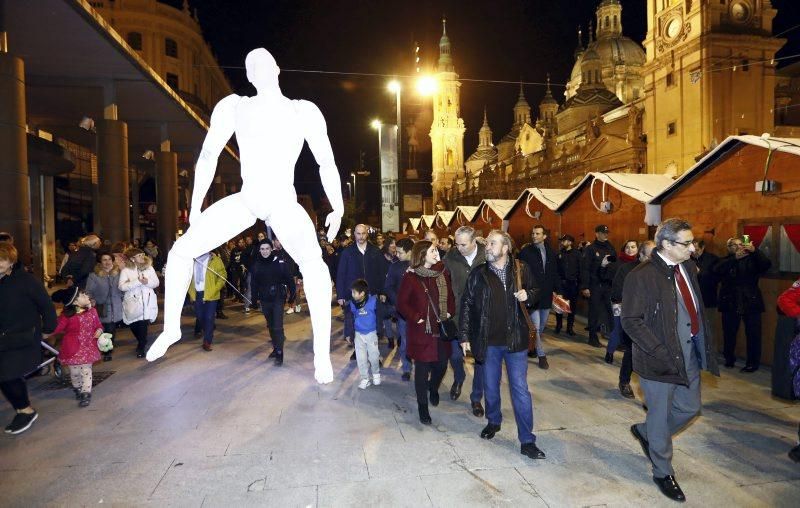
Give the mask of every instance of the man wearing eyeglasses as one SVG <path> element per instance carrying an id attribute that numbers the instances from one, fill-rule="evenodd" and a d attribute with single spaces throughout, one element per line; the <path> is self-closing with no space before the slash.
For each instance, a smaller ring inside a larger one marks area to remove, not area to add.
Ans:
<path id="1" fill-rule="evenodd" d="M 664 495 L 675 501 L 685 501 L 685 496 L 676 480 L 672 464 L 672 436 L 688 425 L 701 409 L 700 374 L 703 369 L 719 375 L 712 344 L 711 329 L 707 322 L 695 264 L 690 259 L 694 249 L 691 225 L 682 219 L 668 219 L 658 226 L 655 237 L 656 249 L 649 262 L 642 263 L 626 277 L 623 288 L 622 327 L 632 340 L 633 370 L 638 374 L 648 407 L 646 422 L 632 425 L 631 432 L 640 443 L 645 454 L 651 461 L 654 481 Z"/>

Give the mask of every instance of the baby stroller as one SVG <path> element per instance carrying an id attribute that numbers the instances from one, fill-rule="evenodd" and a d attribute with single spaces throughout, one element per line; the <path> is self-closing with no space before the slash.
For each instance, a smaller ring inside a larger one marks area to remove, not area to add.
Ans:
<path id="1" fill-rule="evenodd" d="M 35 375 L 44 376 L 52 373 L 55 378 L 60 381 L 64 381 L 63 374 L 63 370 L 62 366 L 58 360 L 59 351 L 44 340 L 40 341 L 43 351 L 43 361 L 37 368 L 32 371 L 31 375 Z"/>

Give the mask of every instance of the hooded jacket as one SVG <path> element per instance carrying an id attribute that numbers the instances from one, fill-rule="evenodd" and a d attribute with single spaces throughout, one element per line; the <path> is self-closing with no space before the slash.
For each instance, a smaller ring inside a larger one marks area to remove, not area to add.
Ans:
<path id="1" fill-rule="evenodd" d="M 123 312 L 122 307 L 123 293 L 119 288 L 119 276 L 120 272 L 115 265 L 109 273 L 103 270 L 101 265 L 97 264 L 93 273 L 88 276 L 85 292 L 97 303 L 99 318 L 102 323 L 118 322 L 123 320 Z"/>

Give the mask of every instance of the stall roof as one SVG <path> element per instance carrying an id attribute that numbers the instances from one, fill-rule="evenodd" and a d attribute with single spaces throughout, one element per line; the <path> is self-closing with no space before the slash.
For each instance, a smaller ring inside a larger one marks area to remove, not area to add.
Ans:
<path id="1" fill-rule="evenodd" d="M 460 210 L 469 222 L 473 221 L 478 212 L 479 206 L 460 205 L 456 207 L 456 213 Z"/>
<path id="2" fill-rule="evenodd" d="M 643 203 L 647 203 L 675 181 L 668 175 L 658 174 L 612 173 L 591 172 L 586 175 L 569 193 L 556 211 L 561 212 L 572 202 L 585 186 L 596 180 L 613 187 L 625 194 Z"/>
<path id="3" fill-rule="evenodd" d="M 421 218 L 417 218 L 409 217 L 408 220 L 414 230 L 418 230 Z"/>
<path id="4" fill-rule="evenodd" d="M 508 211 L 507 218 L 520 206 L 528 206 L 531 199 L 535 199 L 541 203 L 549 209 L 553 211 L 557 210 L 558 208 L 572 191 L 572 189 L 548 189 L 533 187 L 524 190 L 517 199 L 513 207 Z"/>
<path id="5" fill-rule="evenodd" d="M 504 220 L 505 220 L 507 215 L 513 207 L 517 200 L 491 199 L 484 199 L 478 207 L 479 213 L 486 207 L 493 211 L 497 216 Z"/>
<path id="6" fill-rule="evenodd" d="M 436 218 L 441 220 L 445 227 L 449 227 L 452 220 L 455 215 L 455 211 L 438 211 L 435 216 Z"/>
<path id="7" fill-rule="evenodd" d="M 423 222 L 423 223 L 427 228 L 431 228 L 433 225 L 435 217 L 435 215 L 422 215 L 421 218 Z"/>
<path id="8" fill-rule="evenodd" d="M 744 136 L 731 136 L 727 138 L 682 175 L 650 200 L 649 203 L 653 205 L 659 205 L 683 186 L 689 183 L 724 159 L 744 144 L 759 146 L 767 150 L 774 150 L 780 152 L 785 152 L 800 157 L 800 138 L 763 138 L 759 136 L 747 135 Z"/>

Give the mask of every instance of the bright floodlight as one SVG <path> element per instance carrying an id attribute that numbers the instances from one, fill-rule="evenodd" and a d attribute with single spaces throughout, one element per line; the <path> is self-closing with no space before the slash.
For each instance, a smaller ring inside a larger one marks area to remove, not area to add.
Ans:
<path id="1" fill-rule="evenodd" d="M 370 124 L 372 128 L 378 130 L 382 124 L 380 120 L 378 119 L 374 119 Z"/>
<path id="2" fill-rule="evenodd" d="M 424 96 L 429 96 L 434 94 L 438 89 L 438 83 L 436 79 L 430 76 L 423 76 L 418 79 L 416 85 L 419 93 Z"/>
<path id="3" fill-rule="evenodd" d="M 393 93 L 397 93 L 401 90 L 401 86 L 399 82 L 397 80 L 393 80 L 389 82 L 387 86 L 388 90 L 392 92 Z"/>

